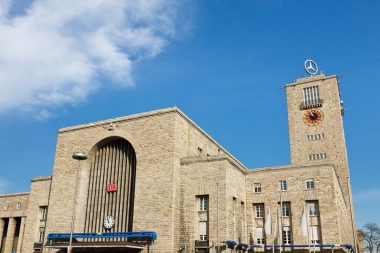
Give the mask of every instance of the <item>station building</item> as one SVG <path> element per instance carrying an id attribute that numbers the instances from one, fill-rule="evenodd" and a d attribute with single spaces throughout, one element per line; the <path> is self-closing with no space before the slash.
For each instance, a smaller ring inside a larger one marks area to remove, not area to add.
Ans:
<path id="1" fill-rule="evenodd" d="M 342 118 L 344 112 L 340 97 L 338 77 L 319 75 L 299 79 L 286 85 L 291 158 L 291 164 L 285 166 L 251 169 L 245 166 L 176 107 L 169 108 L 60 129 L 58 133 L 54 168 L 51 176 L 32 178 L 30 192 L 0 195 L 0 243 L 1 253 L 64 252 L 137 252 L 349 252 L 357 248 L 357 243 L 349 171 Z"/>

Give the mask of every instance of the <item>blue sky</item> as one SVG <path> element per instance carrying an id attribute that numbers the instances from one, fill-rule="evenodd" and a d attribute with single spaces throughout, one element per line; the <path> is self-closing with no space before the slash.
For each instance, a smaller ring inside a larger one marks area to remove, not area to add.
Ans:
<path id="1" fill-rule="evenodd" d="M 380 49 L 380 1 L 360 1 L 236 0 L 152 1 L 151 3 L 135 1 L 101 1 L 68 0 L 61 3 L 51 0 L 44 1 L 6 0 L 0 3 L 0 90 L 2 97 L 0 104 L 0 156 L 1 160 L 0 193 L 28 191 L 31 177 L 52 174 L 57 132 L 59 128 L 176 105 L 249 168 L 290 164 L 286 103 L 284 85 L 304 76 L 303 63 L 306 58 L 314 59 L 326 75 L 338 74 L 341 84 L 341 91 L 346 109 L 344 122 L 358 227 L 369 221 L 380 223 L 380 169 L 378 160 L 380 140 L 380 114 L 376 106 L 380 87 Z"/>

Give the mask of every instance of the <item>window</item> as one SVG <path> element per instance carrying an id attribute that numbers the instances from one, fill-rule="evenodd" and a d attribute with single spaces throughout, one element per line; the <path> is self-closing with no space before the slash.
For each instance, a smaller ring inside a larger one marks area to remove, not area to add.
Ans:
<path id="1" fill-rule="evenodd" d="M 17 202 L 16 204 L 16 208 L 17 210 L 21 209 L 21 202 Z"/>
<path id="2" fill-rule="evenodd" d="M 42 226 L 39 230 L 38 241 L 39 243 L 43 243 L 44 236 L 45 230 L 44 226 L 43 228 Z"/>
<path id="3" fill-rule="evenodd" d="M 285 217 L 289 217 L 290 215 L 290 203 L 288 202 L 283 202 L 282 205 L 282 216 Z"/>
<path id="4" fill-rule="evenodd" d="M 321 102 L 319 96 L 319 87 L 317 86 L 312 86 L 314 87 L 310 87 L 304 88 L 304 104 L 307 106 L 320 104 Z"/>
<path id="5" fill-rule="evenodd" d="M 281 180 L 280 183 L 280 190 L 283 191 L 287 191 L 287 184 L 286 180 Z"/>
<path id="6" fill-rule="evenodd" d="M 315 186 L 314 184 L 314 180 L 312 179 L 307 179 L 306 182 L 306 188 L 309 190 L 313 190 Z"/>
<path id="7" fill-rule="evenodd" d="M 318 203 L 317 201 L 313 201 L 311 202 L 307 202 L 307 208 L 309 216 L 317 216 L 318 214 Z"/>
<path id="8" fill-rule="evenodd" d="M 308 142 L 309 141 L 315 141 L 324 139 L 324 133 L 319 133 L 317 134 L 307 135 Z"/>
<path id="9" fill-rule="evenodd" d="M 318 153 L 316 154 L 309 154 L 309 160 L 323 160 L 327 158 L 327 157 L 326 153 Z"/>
<path id="10" fill-rule="evenodd" d="M 199 196 L 199 211 L 207 211 L 208 209 L 208 196 Z"/>
<path id="11" fill-rule="evenodd" d="M 309 227 L 309 236 L 312 244 L 319 244 L 321 243 L 320 236 L 320 227 L 315 225 L 313 225 Z"/>
<path id="12" fill-rule="evenodd" d="M 264 244 L 264 229 L 262 228 L 256 228 L 256 236 L 257 244 Z"/>
<path id="13" fill-rule="evenodd" d="M 40 219 L 42 220 L 46 220 L 47 216 L 47 206 L 40 206 Z"/>
<path id="14" fill-rule="evenodd" d="M 199 240 L 207 240 L 207 222 L 203 221 L 200 221 L 198 225 Z"/>
<path id="15" fill-rule="evenodd" d="M 254 193 L 261 193 L 261 183 L 255 183 L 254 186 Z"/>
<path id="16" fill-rule="evenodd" d="M 290 244 L 291 244 L 291 231 L 290 227 L 286 226 L 284 227 L 283 228 L 283 244 L 287 245 Z"/>
<path id="17" fill-rule="evenodd" d="M 10 205 L 7 203 L 5 204 L 4 205 L 3 210 L 5 211 L 9 210 Z"/>
<path id="18" fill-rule="evenodd" d="M 256 204 L 254 205 L 255 211 L 255 218 L 264 218 L 264 204 Z"/>

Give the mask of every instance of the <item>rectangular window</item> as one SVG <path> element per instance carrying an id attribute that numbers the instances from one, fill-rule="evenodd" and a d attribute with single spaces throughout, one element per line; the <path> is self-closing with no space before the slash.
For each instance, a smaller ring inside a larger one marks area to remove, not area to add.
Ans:
<path id="1" fill-rule="evenodd" d="M 317 86 L 312 86 L 314 87 L 310 87 L 304 88 L 304 104 L 307 106 L 313 105 L 320 104 L 319 87 Z"/>
<path id="2" fill-rule="evenodd" d="M 254 193 L 261 193 L 261 183 L 255 183 L 254 186 Z"/>
<path id="3" fill-rule="evenodd" d="M 7 202 L 6 204 L 4 204 L 3 210 L 6 211 L 8 211 L 10 206 Z"/>
<path id="4" fill-rule="evenodd" d="M 287 184 L 286 180 L 281 180 L 280 183 L 280 190 L 283 191 L 287 191 Z"/>
<path id="5" fill-rule="evenodd" d="M 207 240 L 207 222 L 204 221 L 200 221 L 198 225 L 198 228 L 199 240 Z"/>
<path id="6" fill-rule="evenodd" d="M 256 204 L 254 205 L 255 213 L 255 218 L 264 218 L 264 204 Z"/>
<path id="7" fill-rule="evenodd" d="M 283 228 L 283 244 L 288 245 L 292 243 L 291 236 L 291 231 L 290 227 L 286 226 L 284 227 Z"/>
<path id="8" fill-rule="evenodd" d="M 309 233 L 310 239 L 312 244 L 319 244 L 321 243 L 320 236 L 320 227 L 315 225 L 313 225 L 309 227 Z"/>
<path id="9" fill-rule="evenodd" d="M 314 180 L 312 179 L 307 179 L 306 182 L 306 186 L 307 190 L 313 190 L 314 188 Z"/>
<path id="10" fill-rule="evenodd" d="M 318 201 L 311 201 L 307 202 L 307 208 L 309 216 L 317 216 L 319 212 L 318 207 Z"/>
<path id="11" fill-rule="evenodd" d="M 262 228 L 256 228 L 256 236 L 257 244 L 264 244 L 264 229 Z"/>
<path id="12" fill-rule="evenodd" d="M 47 216 L 47 206 L 40 206 L 40 219 L 42 220 L 46 220 Z"/>
<path id="13" fill-rule="evenodd" d="M 323 160 L 327 158 L 327 157 L 326 153 L 319 153 L 317 154 L 309 154 L 309 160 Z"/>
<path id="14" fill-rule="evenodd" d="M 204 195 L 205 196 L 201 196 L 197 197 L 199 198 L 199 211 L 207 211 L 208 209 L 208 196 Z"/>
<path id="15" fill-rule="evenodd" d="M 290 207 L 290 202 L 283 202 L 282 205 L 282 216 L 285 217 L 290 217 L 291 212 Z"/>
<path id="16" fill-rule="evenodd" d="M 21 202 L 17 202 L 16 205 L 16 210 L 22 209 L 21 208 Z"/>
<path id="17" fill-rule="evenodd" d="M 324 133 L 319 133 L 317 134 L 307 135 L 308 142 L 309 141 L 316 141 L 324 139 Z"/>
<path id="18" fill-rule="evenodd" d="M 44 226 L 43 228 L 42 226 L 39 230 L 38 241 L 39 243 L 43 243 L 44 236 L 45 230 Z"/>

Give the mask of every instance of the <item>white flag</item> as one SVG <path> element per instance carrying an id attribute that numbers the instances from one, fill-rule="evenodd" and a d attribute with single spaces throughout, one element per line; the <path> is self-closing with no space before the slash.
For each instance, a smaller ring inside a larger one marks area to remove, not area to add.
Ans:
<path id="1" fill-rule="evenodd" d="M 273 238 L 274 240 L 278 238 L 278 216 L 276 216 L 276 222 L 274 230 L 274 234 Z"/>
<path id="2" fill-rule="evenodd" d="M 269 206 L 269 210 L 266 216 L 265 225 L 265 233 L 268 237 L 269 234 L 270 236 L 272 232 L 272 219 L 271 221 L 272 215 L 271 209 Z"/>
<path id="3" fill-rule="evenodd" d="M 308 235 L 308 220 L 307 222 L 308 217 L 308 213 L 306 209 L 305 208 L 304 206 L 303 211 L 303 212 L 300 223 L 300 231 L 302 236 L 307 237 Z"/>

